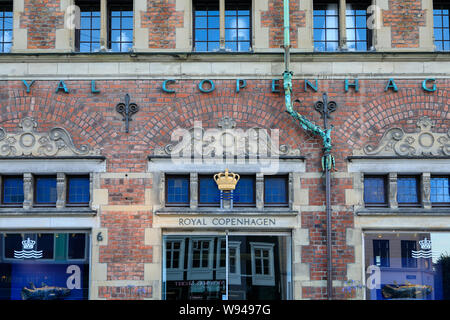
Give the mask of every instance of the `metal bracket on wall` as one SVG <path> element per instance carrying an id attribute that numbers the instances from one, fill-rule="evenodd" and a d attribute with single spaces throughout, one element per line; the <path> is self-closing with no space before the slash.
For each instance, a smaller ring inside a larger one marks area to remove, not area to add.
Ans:
<path id="1" fill-rule="evenodd" d="M 130 103 L 130 98 L 129 94 L 125 94 L 125 103 L 121 103 L 117 104 L 116 109 L 118 113 L 122 114 L 123 118 L 122 121 L 125 121 L 125 132 L 128 133 L 129 131 L 129 121 L 132 121 L 131 116 L 139 111 L 139 105 L 138 107 L 136 103 Z"/>

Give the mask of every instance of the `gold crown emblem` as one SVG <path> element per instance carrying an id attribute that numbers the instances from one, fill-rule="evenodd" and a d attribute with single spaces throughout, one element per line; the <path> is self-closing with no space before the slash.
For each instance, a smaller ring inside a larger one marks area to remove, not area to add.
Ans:
<path id="1" fill-rule="evenodd" d="M 214 175 L 214 179 L 218 186 L 219 190 L 228 191 L 234 190 L 236 185 L 240 178 L 239 174 L 231 173 L 228 172 L 227 168 L 224 173 L 218 173 Z"/>

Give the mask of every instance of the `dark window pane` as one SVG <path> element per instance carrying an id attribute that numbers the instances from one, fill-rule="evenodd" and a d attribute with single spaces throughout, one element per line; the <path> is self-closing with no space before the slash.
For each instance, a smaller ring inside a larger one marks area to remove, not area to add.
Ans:
<path id="1" fill-rule="evenodd" d="M 385 177 L 364 177 L 364 202 L 367 204 L 385 204 L 386 202 Z"/>
<path id="2" fill-rule="evenodd" d="M 287 177 L 283 176 L 274 176 L 272 177 L 265 177 L 264 185 L 265 197 L 265 204 L 276 204 L 287 205 L 288 201 L 287 186 Z"/>
<path id="3" fill-rule="evenodd" d="M 220 201 L 220 192 L 216 183 L 213 179 L 212 175 L 211 177 L 200 177 L 199 180 L 199 203 L 202 204 L 213 204 L 218 205 Z"/>
<path id="4" fill-rule="evenodd" d="M 5 258 L 12 259 L 14 258 L 14 251 L 22 251 L 23 249 L 22 240 L 22 235 L 20 234 L 5 234 L 4 238 L 5 246 L 4 248 L 5 252 L 4 251 Z"/>
<path id="5" fill-rule="evenodd" d="M 69 234 L 68 241 L 68 259 L 84 259 L 85 257 L 86 234 L 82 233 L 72 233 L 74 234 Z"/>
<path id="6" fill-rule="evenodd" d="M 402 267 L 405 268 L 413 268 L 417 267 L 417 259 L 412 256 L 412 251 L 416 251 L 417 244 L 416 241 L 405 240 L 401 240 L 401 253 Z"/>
<path id="7" fill-rule="evenodd" d="M 418 193 L 418 182 L 417 178 L 413 177 L 398 177 L 397 184 L 397 200 L 399 204 L 406 203 L 417 203 L 419 202 Z"/>
<path id="8" fill-rule="evenodd" d="M 36 177 L 36 197 L 35 201 L 39 204 L 56 204 L 57 197 L 56 186 L 56 177 Z"/>
<path id="9" fill-rule="evenodd" d="M 88 176 L 84 177 L 68 177 L 68 203 L 89 203 L 90 199 L 90 180 Z"/>
<path id="10" fill-rule="evenodd" d="M 54 234 L 48 234 L 42 233 L 44 234 L 38 234 L 37 237 L 37 251 L 42 251 L 42 259 L 53 259 L 54 249 Z"/>
<path id="11" fill-rule="evenodd" d="M 388 267 L 390 266 L 389 255 L 389 240 L 373 240 L 373 247 L 374 261 L 374 265 L 381 267 Z"/>
<path id="12" fill-rule="evenodd" d="M 23 186 L 23 177 L 10 177 L 4 176 L 3 179 L 3 203 L 6 204 L 18 204 L 23 203 L 24 199 Z"/>
<path id="13" fill-rule="evenodd" d="M 190 185 L 189 187 L 190 180 L 189 176 L 181 177 L 173 177 L 167 176 L 167 203 L 172 204 L 189 205 L 190 200 L 189 197 L 189 191 Z"/>
<path id="14" fill-rule="evenodd" d="M 238 182 L 234 191 L 234 203 L 237 204 L 254 204 L 255 202 L 255 181 L 254 177 L 250 176 L 241 176 L 240 180 Z"/>

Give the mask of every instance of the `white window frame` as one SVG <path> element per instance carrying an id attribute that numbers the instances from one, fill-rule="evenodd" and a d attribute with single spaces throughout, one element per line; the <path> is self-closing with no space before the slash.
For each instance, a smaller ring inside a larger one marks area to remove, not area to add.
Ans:
<path id="1" fill-rule="evenodd" d="M 169 238 L 165 240 L 165 250 L 164 254 L 167 258 L 166 252 L 167 253 L 168 248 L 167 247 L 167 243 L 170 242 L 180 242 L 179 256 L 178 267 L 170 268 L 168 266 L 169 261 L 165 258 L 165 263 L 166 279 L 169 281 L 183 280 L 184 267 L 185 249 L 185 239 L 183 239 Z M 175 250 L 171 250 L 172 253 Z"/>
<path id="2" fill-rule="evenodd" d="M 214 245 L 214 238 L 208 237 L 193 237 L 189 242 L 188 264 L 187 275 L 187 280 L 213 280 L 213 267 Z M 193 266 L 193 241 L 209 241 L 208 263 L 207 267 L 203 267 L 195 268 Z"/>
<path id="3" fill-rule="evenodd" d="M 274 258 L 274 245 L 276 245 L 272 243 L 256 242 L 250 242 L 251 250 L 251 256 L 252 278 L 252 285 L 259 286 L 275 286 Z M 258 249 L 265 250 L 269 250 L 269 275 L 259 274 L 256 273 L 256 262 L 255 251 Z"/>
<path id="4" fill-rule="evenodd" d="M 241 278 L 240 249 L 241 241 L 228 241 L 228 266 L 229 270 L 228 275 L 228 283 L 234 285 L 241 285 Z M 220 250 L 221 244 L 227 240 L 225 239 L 219 239 L 217 244 L 216 267 L 217 265 L 216 272 L 216 279 L 226 279 L 226 267 L 220 267 L 220 256 L 221 254 Z M 236 257 L 235 268 L 236 272 L 232 273 L 230 272 L 231 268 L 230 257 L 230 248 L 236 249 Z"/>

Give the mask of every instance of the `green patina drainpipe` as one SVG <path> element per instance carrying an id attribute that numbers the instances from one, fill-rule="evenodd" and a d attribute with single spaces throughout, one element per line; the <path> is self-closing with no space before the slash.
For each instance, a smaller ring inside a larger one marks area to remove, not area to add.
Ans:
<path id="1" fill-rule="evenodd" d="M 285 102 L 286 110 L 294 119 L 298 120 L 303 129 L 321 137 L 323 141 L 323 150 L 324 154 L 321 160 L 322 164 L 322 168 L 325 172 L 326 202 L 327 247 L 327 299 L 333 300 L 332 281 L 332 249 L 331 226 L 331 181 L 330 172 L 334 167 L 335 163 L 334 158 L 331 154 L 332 145 L 330 136 L 332 127 L 328 128 L 328 119 L 329 112 L 335 111 L 329 109 L 329 107 L 336 108 L 336 103 L 327 101 L 327 95 L 323 93 L 323 102 L 317 102 L 315 107 L 321 110 L 324 120 L 324 129 L 316 125 L 303 116 L 293 110 L 292 95 L 292 78 L 293 74 L 290 70 L 290 45 L 289 4 L 289 0 L 284 0 L 284 47 L 285 51 L 284 56 L 285 66 L 285 70 L 283 74 L 283 82 L 285 94 Z"/>

